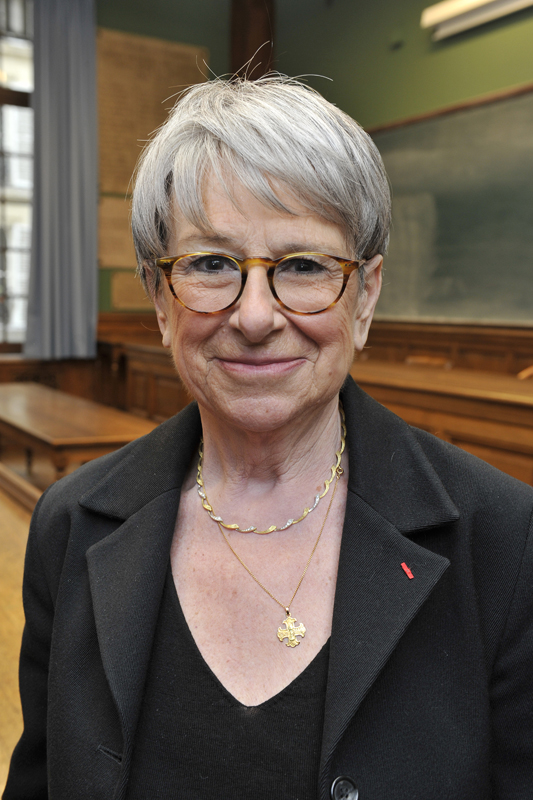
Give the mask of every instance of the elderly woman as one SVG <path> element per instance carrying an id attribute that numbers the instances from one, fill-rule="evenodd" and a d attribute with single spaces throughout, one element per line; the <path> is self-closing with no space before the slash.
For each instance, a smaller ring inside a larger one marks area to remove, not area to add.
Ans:
<path id="1" fill-rule="evenodd" d="M 141 273 L 154 303 L 164 343 L 195 402 L 144 439 L 84 467 L 49 489 L 36 510 L 29 541 L 25 581 L 26 626 L 21 657 L 21 688 L 26 727 L 13 759 L 4 799 L 117 800 L 256 798 L 300 800 L 527 800 L 533 793 L 533 599 L 532 489 L 422 431 L 411 428 L 360 391 L 347 375 L 355 354 L 363 349 L 378 296 L 389 221 L 389 192 L 379 156 L 369 137 L 350 118 L 297 81 L 274 77 L 258 81 L 211 81 L 187 92 L 145 151 L 137 177 L 132 219 Z"/>

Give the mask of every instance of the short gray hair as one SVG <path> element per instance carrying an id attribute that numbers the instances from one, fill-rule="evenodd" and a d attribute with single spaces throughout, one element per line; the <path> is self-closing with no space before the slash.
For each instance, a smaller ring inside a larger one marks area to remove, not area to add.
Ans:
<path id="1" fill-rule="evenodd" d="M 165 254 L 176 208 L 200 230 L 211 230 L 203 202 L 203 190 L 207 176 L 215 175 L 232 196 L 225 176 L 235 178 L 266 206 L 290 213 L 295 213 L 276 195 L 275 186 L 280 184 L 310 211 L 341 226 L 354 259 L 368 259 L 387 250 L 390 222 L 390 190 L 380 155 L 372 140 L 354 120 L 303 83 L 280 75 L 271 75 L 256 81 L 216 79 L 194 86 L 182 94 L 166 121 L 144 149 L 137 168 L 132 210 L 132 227 L 141 279 L 151 296 L 159 290 L 159 269 L 152 273 L 149 286 L 144 263 Z"/>

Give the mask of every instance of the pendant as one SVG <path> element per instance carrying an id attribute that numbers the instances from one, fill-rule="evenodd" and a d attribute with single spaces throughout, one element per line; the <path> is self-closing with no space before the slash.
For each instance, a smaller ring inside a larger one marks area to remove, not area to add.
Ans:
<path id="1" fill-rule="evenodd" d="M 296 619 L 291 616 L 289 609 L 286 609 L 287 615 L 284 621 L 285 629 L 281 627 L 278 628 L 277 634 L 279 641 L 283 643 L 284 639 L 288 640 L 284 643 L 289 647 L 294 647 L 300 644 L 300 641 L 295 637 L 299 636 L 304 638 L 306 631 L 305 626 L 301 623 L 297 626 L 295 626 Z"/>

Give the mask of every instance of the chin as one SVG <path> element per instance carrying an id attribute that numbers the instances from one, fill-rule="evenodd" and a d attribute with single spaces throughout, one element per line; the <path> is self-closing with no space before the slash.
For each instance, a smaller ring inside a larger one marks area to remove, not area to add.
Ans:
<path id="1" fill-rule="evenodd" d="M 247 431 L 261 433 L 277 430 L 290 423 L 301 415 L 303 409 L 302 404 L 288 398 L 281 398 L 267 394 L 259 396 L 247 393 L 245 396 L 237 397 L 222 402 L 218 401 L 216 405 L 204 404 L 208 411 L 220 421 L 222 420 L 233 427 Z"/>
<path id="2" fill-rule="evenodd" d="M 216 404 L 207 403 L 200 400 L 200 404 L 216 417 L 219 422 L 223 420 L 232 427 L 246 431 L 257 433 L 265 433 L 278 430 L 299 420 L 308 412 L 312 412 L 324 407 L 335 397 L 337 393 L 320 398 L 308 395 L 292 396 L 280 396 L 273 393 L 256 394 L 247 392 L 240 396 L 228 398 L 222 403 L 218 397 Z"/>

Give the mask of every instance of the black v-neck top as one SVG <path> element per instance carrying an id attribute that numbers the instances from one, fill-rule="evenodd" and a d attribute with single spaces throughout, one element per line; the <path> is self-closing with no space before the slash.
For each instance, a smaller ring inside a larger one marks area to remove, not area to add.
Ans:
<path id="1" fill-rule="evenodd" d="M 233 697 L 222 685 L 201 656 L 183 615 L 169 566 L 136 736 L 127 800 L 220 800 L 224 798 L 263 800 L 313 800 L 317 798 L 317 787 L 329 654 L 329 641 L 301 674 L 281 692 L 258 706 L 246 707 Z"/>

